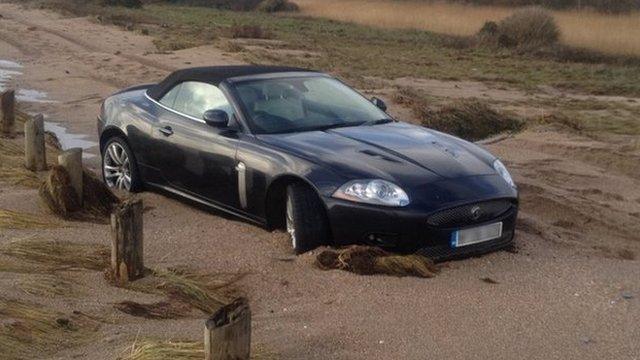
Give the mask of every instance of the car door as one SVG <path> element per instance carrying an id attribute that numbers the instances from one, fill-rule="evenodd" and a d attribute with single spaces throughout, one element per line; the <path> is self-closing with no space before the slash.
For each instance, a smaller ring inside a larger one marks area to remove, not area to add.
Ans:
<path id="1" fill-rule="evenodd" d="M 235 159 L 237 143 L 237 133 L 228 129 L 209 126 L 202 119 L 205 111 L 215 109 L 224 110 L 232 119 L 233 109 L 223 92 L 217 87 L 211 84 L 199 82 L 184 82 L 170 91 L 159 101 L 166 109 L 159 118 L 154 133 L 160 153 L 157 157 L 156 166 L 169 186 L 186 193 L 227 207 L 238 208 L 236 165 Z"/>

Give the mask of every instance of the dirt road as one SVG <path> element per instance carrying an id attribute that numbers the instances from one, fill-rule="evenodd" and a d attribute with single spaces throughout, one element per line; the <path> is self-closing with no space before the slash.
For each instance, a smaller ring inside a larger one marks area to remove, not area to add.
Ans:
<path id="1" fill-rule="evenodd" d="M 254 313 L 254 341 L 288 359 L 640 359 L 640 151 L 636 140 L 622 137 L 606 142 L 549 127 L 528 130 L 514 137 L 486 146 L 509 165 L 521 190 L 522 220 L 516 237 L 518 253 L 503 252 L 446 264 L 441 274 L 433 279 L 397 278 L 378 276 L 364 277 L 338 271 L 324 272 L 312 267 L 313 254 L 292 258 L 285 237 L 155 193 L 144 193 L 146 266 L 189 266 L 210 272 L 250 272 L 240 285 L 251 300 Z M 59 123 L 71 133 L 84 134 L 88 153 L 97 154 L 95 124 L 100 99 L 123 86 L 155 81 L 172 69 L 180 67 L 240 62 L 213 47 L 204 47 L 157 55 L 150 37 L 99 24 L 84 18 L 66 19 L 49 12 L 22 9 L 14 5 L 0 4 L 0 59 L 22 64 L 8 85 L 45 92 L 50 102 L 22 102 L 28 111 L 45 113 L 48 121 Z M 137 336 L 201 340 L 202 318 L 158 321 L 142 320 L 113 312 L 113 302 L 134 297 L 130 292 L 106 286 L 99 275 L 78 277 L 90 290 L 82 297 L 32 299 L 61 309 L 106 314 L 118 321 L 100 327 L 100 336 L 90 345 L 55 354 L 53 358 L 115 359 Z M 16 238 L 33 235 L 56 239 L 108 243 L 109 229 L 104 225 L 76 223 L 69 227 L 43 230 L 2 230 L 0 244 Z M 0 208 L 41 214 L 35 190 L 1 186 Z M 0 279 L 0 287 L 6 295 L 17 294 L 9 279 Z M 96 167 L 98 156 L 85 159 L 88 165 Z M 490 284 L 480 279 L 489 277 L 499 283 Z M 140 300 L 154 300 L 150 294 Z"/>

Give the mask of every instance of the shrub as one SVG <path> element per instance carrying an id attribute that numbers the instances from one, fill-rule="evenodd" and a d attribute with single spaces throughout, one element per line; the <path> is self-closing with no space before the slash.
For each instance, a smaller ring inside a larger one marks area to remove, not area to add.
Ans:
<path id="1" fill-rule="evenodd" d="M 257 6 L 257 10 L 270 13 L 275 12 L 294 12 L 299 11 L 298 5 L 294 3 L 287 0 L 264 0 Z"/>
<path id="2" fill-rule="evenodd" d="M 253 10 L 260 4 L 261 0 L 168 0 L 169 2 L 184 5 L 211 7 L 220 9 L 224 9 L 236 11 L 248 11 Z"/>
<path id="3" fill-rule="evenodd" d="M 511 47 L 515 46 L 527 48 L 533 48 L 552 45 L 558 42 L 560 35 L 559 29 L 553 17 L 548 11 L 538 7 L 528 7 L 523 9 L 515 11 L 512 15 L 502 20 L 498 25 L 497 31 L 499 45 L 504 46 Z M 483 28 L 486 31 L 485 27 L 492 27 L 486 24 Z"/>
<path id="4" fill-rule="evenodd" d="M 498 32 L 501 46 L 516 46 L 530 48 L 534 48 L 553 44 L 557 43 L 560 36 L 560 31 L 553 17 L 548 11 L 538 7 L 529 7 L 515 11 L 512 15 L 502 20 L 498 25 Z"/>
<path id="5" fill-rule="evenodd" d="M 130 8 L 138 8 L 142 7 L 142 1 L 140 0 L 102 0 L 102 4 L 106 6 L 122 6 Z"/>
<path id="6" fill-rule="evenodd" d="M 436 111 L 425 108 L 421 111 L 422 123 L 423 126 L 447 133 L 463 138 L 470 141 L 477 141 L 505 131 L 517 131 L 521 129 L 523 124 L 520 120 L 507 116 L 498 112 L 492 108 L 485 102 L 475 99 L 466 99 L 464 100 L 459 100 Z"/>
<path id="7" fill-rule="evenodd" d="M 267 39 L 271 38 L 271 33 L 266 30 L 258 25 L 241 25 L 235 24 L 228 28 L 228 36 L 232 38 L 238 38 L 261 39 Z"/>

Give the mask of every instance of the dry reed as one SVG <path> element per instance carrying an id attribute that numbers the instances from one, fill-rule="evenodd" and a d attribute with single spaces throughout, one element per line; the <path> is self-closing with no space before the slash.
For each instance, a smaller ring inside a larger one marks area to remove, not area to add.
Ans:
<path id="1" fill-rule="evenodd" d="M 52 275 L 50 274 L 28 274 L 19 278 L 17 282 L 17 287 L 21 290 L 28 294 L 38 296 L 58 296 L 69 297 L 76 296 L 79 294 L 75 290 L 75 282 L 59 274 Z"/>
<path id="2" fill-rule="evenodd" d="M 123 360 L 165 360 L 173 359 L 177 360 L 200 359 L 204 358 L 204 344 L 200 342 L 186 341 L 172 341 L 150 340 L 144 340 L 137 343 L 137 341 L 125 350 L 121 356 Z"/>
<path id="3" fill-rule="evenodd" d="M 13 241 L 0 249 L 0 253 L 10 256 L 37 263 L 46 266 L 60 270 L 75 269 L 85 269 L 101 271 L 109 266 L 109 250 L 106 246 L 97 244 L 76 243 L 61 241 L 49 241 L 37 239 L 25 239 Z"/>
<path id="4" fill-rule="evenodd" d="M 19 185 L 27 187 L 36 188 L 40 185 L 41 181 L 38 173 L 27 170 L 24 166 L 24 140 L 22 136 L 12 138 L 8 138 L 0 137 L 0 182 L 11 185 Z M 51 136 L 47 136 L 47 142 L 46 147 L 48 163 L 51 165 L 57 156 L 59 148 L 52 144 Z M 22 129 L 29 115 L 19 110 L 16 113 L 16 129 Z M 17 131 L 17 135 L 21 135 L 21 131 Z"/>
<path id="5" fill-rule="evenodd" d="M 438 271 L 437 266 L 429 259 L 423 256 L 415 254 L 401 255 L 393 254 L 379 248 L 367 246 L 353 246 L 338 250 L 325 250 L 318 254 L 316 258 L 316 264 L 319 268 L 324 270 L 337 269 L 349 271 L 361 275 L 367 275 L 382 274 L 401 277 L 406 276 L 411 276 L 427 278 L 435 276 Z"/>
<path id="6" fill-rule="evenodd" d="M 81 343 L 91 336 L 95 328 L 87 318 L 79 316 L 66 317 L 65 314 L 54 311 L 40 305 L 0 297 L 0 316 L 3 320 L 0 330 L 0 349 L 2 349 L 2 358 L 9 360 L 41 358 L 51 355 L 54 351 L 74 346 Z"/>
<path id="7" fill-rule="evenodd" d="M 220 307 L 233 299 L 231 285 L 243 278 L 247 274 L 201 274 L 184 270 L 168 269 L 170 270 L 160 270 L 154 271 L 154 275 L 161 281 L 156 288 L 174 298 L 187 303 L 196 308 L 206 313 L 213 313 Z"/>
<path id="8" fill-rule="evenodd" d="M 58 227 L 61 226 L 60 222 L 40 216 L 19 212 L 4 209 L 0 209 L 0 229 L 37 229 Z"/>
<path id="9" fill-rule="evenodd" d="M 131 346 L 127 347 L 119 357 L 123 360 L 179 360 L 200 359 L 204 358 L 204 343 L 195 341 L 171 341 L 151 339 L 144 339 L 139 341 L 136 340 Z M 260 344 L 252 346 L 251 355 L 251 359 L 256 360 L 273 360 L 281 358 L 276 354 L 267 350 Z"/>
<path id="10" fill-rule="evenodd" d="M 132 301 L 122 301 L 114 305 L 115 308 L 120 311 L 133 316 L 151 319 L 173 319 L 183 317 L 189 314 L 191 310 L 189 306 L 179 301 L 163 301 L 152 303 L 144 304 Z"/>
<path id="11" fill-rule="evenodd" d="M 422 29 L 439 33 L 468 36 L 477 33 L 486 21 L 499 21 L 513 13 L 514 8 L 494 6 L 478 6 L 409 0 L 405 1 L 379 0 L 297 0 L 301 14 L 388 28 Z M 640 55 L 640 12 L 624 14 L 606 14 L 584 10 L 569 10 L 563 11 L 553 10 L 552 13 L 560 28 L 562 42 L 568 45 L 587 48 L 611 54 L 624 55 Z"/>

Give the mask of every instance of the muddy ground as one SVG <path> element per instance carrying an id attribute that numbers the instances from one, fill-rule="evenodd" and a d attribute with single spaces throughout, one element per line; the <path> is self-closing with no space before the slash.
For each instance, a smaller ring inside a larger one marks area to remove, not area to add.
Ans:
<path id="1" fill-rule="evenodd" d="M 284 233 L 271 232 L 157 193 L 142 193 L 147 211 L 145 215 L 145 262 L 150 267 L 188 266 L 207 272 L 249 272 L 238 285 L 250 299 L 254 315 L 253 340 L 286 359 L 502 359 L 525 358 L 548 359 L 639 359 L 640 353 L 640 152 L 637 138 L 626 136 L 587 137 L 556 126 L 537 126 L 486 147 L 506 162 L 521 190 L 521 219 L 516 237 L 518 252 L 499 252 L 478 258 L 446 263 L 441 274 L 432 279 L 362 276 L 336 271 L 323 272 L 312 266 L 314 254 L 292 257 Z M 211 46 L 158 54 L 150 37 L 81 18 L 66 19 L 52 13 L 0 3 L 0 59 L 21 64 L 0 63 L 1 69 L 13 71 L 4 85 L 43 93 L 21 92 L 22 109 L 44 113 L 47 121 L 63 126 L 68 133 L 84 135 L 63 137 L 63 146 L 85 146 L 85 165 L 95 169 L 99 162 L 95 124 L 100 99 L 123 86 L 156 81 L 173 69 L 189 66 L 238 63 L 238 59 Z M 148 337 L 178 340 L 202 340 L 203 314 L 175 320 L 145 320 L 116 312 L 112 305 L 119 300 L 158 301 L 158 297 L 110 287 L 99 272 L 76 272 L 74 277 L 84 291 L 70 296 L 33 296 L 19 290 L 12 275 L 0 277 L 0 293 L 7 297 L 18 297 L 66 312 L 75 310 L 113 320 L 101 323 L 92 342 L 54 354 L 50 358 L 113 359 L 137 339 Z M 490 91 L 480 84 L 434 81 L 427 79 L 397 79 L 396 83 L 452 98 L 473 96 L 495 98 L 525 114 L 546 112 L 543 107 L 522 105 L 530 95 L 511 90 Z M 109 244 L 109 226 L 78 222 L 62 223 L 62 227 L 39 229 L 1 229 L 0 245 L 27 237 Z M 54 219 L 40 208 L 34 188 L 0 185 L 0 208 L 35 214 L 44 219 Z M 407 110 L 390 103 L 392 112 L 412 118 Z M 536 96 L 554 98 L 553 89 L 542 89 Z M 607 100 L 639 104 L 638 99 L 615 98 Z M 486 283 L 483 278 L 494 279 L 498 284 Z"/>

